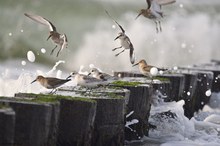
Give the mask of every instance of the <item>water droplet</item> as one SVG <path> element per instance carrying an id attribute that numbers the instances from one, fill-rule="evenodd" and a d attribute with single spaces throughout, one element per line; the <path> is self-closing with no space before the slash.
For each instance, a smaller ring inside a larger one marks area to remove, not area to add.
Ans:
<path id="1" fill-rule="evenodd" d="M 45 48 L 41 48 L 41 51 L 43 54 L 46 53 L 46 49 Z"/>
<path id="2" fill-rule="evenodd" d="M 189 97 L 191 93 L 188 91 L 187 94 Z"/>
<path id="3" fill-rule="evenodd" d="M 22 60 L 24 61 L 21 61 L 21 63 L 24 67 L 26 65 L 26 61 Z"/>
<path id="4" fill-rule="evenodd" d="M 211 90 L 210 89 L 206 91 L 205 94 L 207 96 L 211 96 Z"/>
<path id="5" fill-rule="evenodd" d="M 27 58 L 30 62 L 34 62 L 35 60 L 35 56 L 33 52 L 32 51 L 28 51 L 27 54 Z"/>
<path id="6" fill-rule="evenodd" d="M 112 25 L 112 28 L 115 29 L 117 27 L 114 25 Z"/>
<path id="7" fill-rule="evenodd" d="M 186 44 L 184 43 L 182 43 L 181 46 L 181 48 L 186 48 Z"/>
<path id="8" fill-rule="evenodd" d="M 158 74 L 158 69 L 155 67 L 153 67 L 152 69 L 151 67 L 150 74 L 154 76 Z"/>

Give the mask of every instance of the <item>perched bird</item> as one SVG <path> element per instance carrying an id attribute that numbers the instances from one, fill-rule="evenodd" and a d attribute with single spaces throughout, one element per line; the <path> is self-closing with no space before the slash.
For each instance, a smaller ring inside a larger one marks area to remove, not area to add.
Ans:
<path id="1" fill-rule="evenodd" d="M 117 78 L 106 73 L 101 72 L 96 68 L 91 68 L 90 73 L 87 75 L 92 75 L 92 77 L 105 81 L 110 80 L 114 80 Z"/>
<path id="2" fill-rule="evenodd" d="M 48 26 L 50 31 L 47 39 L 47 41 L 50 37 L 56 45 L 53 49 L 52 48 L 51 55 L 52 55 L 54 51 L 57 47 L 58 44 L 60 47 L 59 51 L 57 53 L 57 58 L 60 52 L 61 51 L 65 48 L 67 48 L 68 42 L 66 34 L 62 34 L 58 33 L 55 26 L 48 20 L 47 19 L 37 15 L 35 15 L 24 13 L 24 15 L 37 22 L 44 25 Z"/>
<path id="3" fill-rule="evenodd" d="M 168 69 L 164 69 L 158 68 L 154 66 L 148 65 L 144 59 L 141 60 L 137 63 L 133 65 L 133 67 L 137 65 L 139 66 L 139 70 L 143 75 L 147 76 L 151 76 L 152 75 L 151 71 L 153 71 L 150 69 L 155 68 L 156 72 L 155 70 L 156 74 L 158 70 L 161 71 L 167 70 Z"/>
<path id="4" fill-rule="evenodd" d="M 50 77 L 44 77 L 40 75 L 41 76 L 37 76 L 37 77 L 33 82 L 32 80 L 31 84 L 37 81 L 43 86 L 48 89 L 52 89 L 53 90 L 49 93 L 54 93 L 56 92 L 56 88 L 71 80 L 72 79 L 61 79 Z M 55 90 L 54 92 L 52 91 Z"/>
<path id="5" fill-rule="evenodd" d="M 114 51 L 121 48 L 125 48 L 120 52 L 115 55 L 116 56 L 117 56 L 124 52 L 127 48 L 130 52 L 129 51 L 130 60 L 131 64 L 134 64 L 135 60 L 134 48 L 132 43 L 131 42 L 129 38 L 125 33 L 125 31 L 122 27 L 117 21 L 112 18 L 108 12 L 109 11 L 105 11 L 110 18 L 114 21 L 121 30 L 121 32 L 119 32 L 118 36 L 113 40 L 115 40 L 119 39 L 121 44 L 121 46 L 119 47 L 114 48 L 112 51 Z"/>
<path id="6" fill-rule="evenodd" d="M 81 74 L 78 73 L 78 72 L 72 71 L 74 72 L 71 72 L 70 76 L 67 77 L 67 79 L 71 77 L 73 77 L 78 87 L 79 86 L 80 86 L 88 88 L 94 88 L 98 86 L 103 84 L 103 80 L 98 79 L 87 75 Z"/>
<path id="7" fill-rule="evenodd" d="M 162 11 L 161 10 L 161 6 L 164 5 L 170 4 L 175 2 L 177 0 L 146 0 L 146 1 L 148 5 L 147 9 L 141 9 L 139 14 L 137 15 L 136 19 L 141 15 L 142 15 L 147 18 L 151 19 L 155 22 L 156 26 L 156 31 L 158 34 L 159 30 L 161 33 L 162 29 L 160 19 L 164 16 Z"/>

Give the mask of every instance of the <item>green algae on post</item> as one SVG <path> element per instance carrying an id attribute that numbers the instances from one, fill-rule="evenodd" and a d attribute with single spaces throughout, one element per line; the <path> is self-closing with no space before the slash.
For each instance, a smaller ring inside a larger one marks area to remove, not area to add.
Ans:
<path id="1" fill-rule="evenodd" d="M 170 81 L 170 79 L 165 77 L 159 77 L 155 76 L 157 77 L 153 77 L 153 80 L 158 80 L 164 82 Z"/>
<path id="2" fill-rule="evenodd" d="M 4 103 L 0 103 L 0 109 L 5 109 L 10 107 L 10 106 Z"/>
<path id="3" fill-rule="evenodd" d="M 121 81 L 116 81 L 112 82 L 113 85 L 122 86 L 137 86 L 143 83 L 139 82 L 135 82 Z"/>

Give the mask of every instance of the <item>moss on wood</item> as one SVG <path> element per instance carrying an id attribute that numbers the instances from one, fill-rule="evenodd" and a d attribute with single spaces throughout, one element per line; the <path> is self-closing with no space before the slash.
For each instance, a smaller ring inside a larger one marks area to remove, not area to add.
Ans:
<path id="1" fill-rule="evenodd" d="M 143 83 L 139 82 L 135 82 L 123 81 L 122 81 L 116 81 L 112 82 L 113 85 L 120 86 L 137 86 Z"/>

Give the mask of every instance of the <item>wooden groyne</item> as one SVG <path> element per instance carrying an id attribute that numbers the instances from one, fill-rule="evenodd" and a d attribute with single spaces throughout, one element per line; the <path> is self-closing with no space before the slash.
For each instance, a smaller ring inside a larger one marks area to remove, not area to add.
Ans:
<path id="1" fill-rule="evenodd" d="M 209 102 L 210 96 L 210 92 L 220 92 L 220 65 L 217 61 L 206 64 L 198 65 L 190 67 L 183 67 L 161 75 L 155 76 L 153 81 L 137 72 L 115 72 L 114 75 L 120 77 L 120 80 L 114 82 L 107 86 L 97 88 L 90 90 L 83 88 L 63 87 L 58 90 L 56 95 L 40 94 L 34 94 L 18 93 L 13 97 L 0 97 L 0 146 L 89 146 L 122 146 L 134 140 L 140 140 L 143 136 L 147 136 L 152 125 L 148 123 L 153 96 L 157 95 L 166 102 L 184 100 L 185 102 L 184 108 L 185 116 L 189 118 L 193 117 L 194 113 L 203 108 L 203 106 Z"/>

